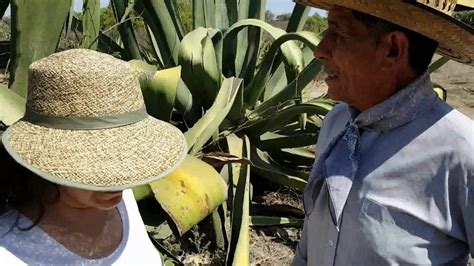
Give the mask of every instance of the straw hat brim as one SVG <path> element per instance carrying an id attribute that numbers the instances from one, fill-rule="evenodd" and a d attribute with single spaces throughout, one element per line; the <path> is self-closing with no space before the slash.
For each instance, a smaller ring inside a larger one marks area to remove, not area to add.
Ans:
<path id="1" fill-rule="evenodd" d="M 2 137 L 2 141 L 7 151 L 17 162 L 43 178 L 57 184 L 89 190 L 98 191 L 118 191 L 148 183 L 166 175 L 178 167 L 185 157 L 187 152 L 186 144 L 183 134 L 176 128 L 170 124 L 148 116 L 144 120 L 128 125 L 114 128 L 99 130 L 71 130 L 57 129 L 39 126 L 26 121 L 20 121 L 7 128 Z"/>
<path id="2" fill-rule="evenodd" d="M 301 4 L 328 10 L 335 5 L 345 7 L 375 16 L 419 33 L 436 41 L 439 43 L 437 52 L 459 62 L 469 65 L 474 66 L 474 29 L 446 14 L 437 11 L 423 4 L 413 1 L 373 0 L 298 0 Z"/>

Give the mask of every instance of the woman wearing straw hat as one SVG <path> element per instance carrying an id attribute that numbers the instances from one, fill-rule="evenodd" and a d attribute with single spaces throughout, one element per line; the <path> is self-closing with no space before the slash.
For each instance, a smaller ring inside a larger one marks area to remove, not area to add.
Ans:
<path id="1" fill-rule="evenodd" d="M 147 115 L 138 80 L 127 63 L 108 55 L 89 50 L 75 49 L 51 55 L 35 62 L 30 66 L 27 104 L 25 116 L 6 130 L 1 137 L 4 148 L 0 147 L 0 206 L 4 213 L 0 215 L 0 264 L 137 264 L 150 263 L 156 265 L 161 265 L 160 256 L 149 240 L 131 191 L 126 189 L 160 178 L 176 168 L 186 154 L 184 137 L 179 130 L 167 123 L 155 119 Z"/>
<path id="2" fill-rule="evenodd" d="M 469 253 L 474 253 L 474 124 L 472 120 L 450 107 L 436 96 L 427 69 L 435 51 L 452 59 L 468 65 L 474 65 L 474 30 L 450 17 L 457 1 L 397 0 L 300 0 L 305 4 L 330 10 L 328 17 L 329 27 L 313 55 L 323 62 L 327 74 L 328 94 L 333 100 L 343 101 L 326 116 L 318 139 L 316 160 L 304 194 L 304 203 L 306 216 L 302 235 L 294 260 L 295 265 L 437 265 L 441 264 L 466 265 Z"/>

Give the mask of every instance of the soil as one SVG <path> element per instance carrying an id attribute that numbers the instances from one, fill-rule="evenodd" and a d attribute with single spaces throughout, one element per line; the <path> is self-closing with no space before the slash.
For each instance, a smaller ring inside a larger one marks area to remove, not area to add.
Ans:
<path id="1" fill-rule="evenodd" d="M 474 67 L 470 67 L 454 61 L 450 61 L 436 71 L 431 76 L 433 81 L 446 89 L 447 93 L 447 103 L 472 119 L 474 119 Z"/>

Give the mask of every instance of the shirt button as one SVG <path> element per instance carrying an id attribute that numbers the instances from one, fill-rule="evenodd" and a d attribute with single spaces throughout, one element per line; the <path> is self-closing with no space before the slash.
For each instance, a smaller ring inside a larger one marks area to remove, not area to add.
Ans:
<path id="1" fill-rule="evenodd" d="M 329 240 L 328 244 L 330 247 L 334 246 L 334 241 L 333 240 Z"/>

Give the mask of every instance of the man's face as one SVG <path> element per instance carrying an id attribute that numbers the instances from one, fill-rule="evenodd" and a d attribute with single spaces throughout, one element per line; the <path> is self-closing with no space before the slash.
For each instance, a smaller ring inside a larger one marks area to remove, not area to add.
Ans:
<path id="1" fill-rule="evenodd" d="M 367 27 L 361 22 L 354 18 L 351 10 L 346 8 L 336 6 L 331 9 L 328 16 L 329 27 L 324 37 L 314 51 L 314 56 L 322 61 L 328 74 L 328 78 L 325 80 L 328 86 L 328 94 L 331 99 L 345 102 L 357 108 L 365 97 L 371 97 L 371 88 L 377 88 L 384 78 L 380 76 L 380 63 L 382 59 L 382 54 L 379 50 L 375 39 L 370 36 Z"/>

